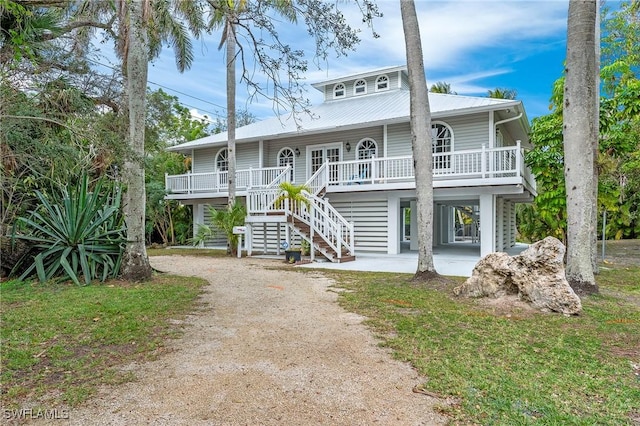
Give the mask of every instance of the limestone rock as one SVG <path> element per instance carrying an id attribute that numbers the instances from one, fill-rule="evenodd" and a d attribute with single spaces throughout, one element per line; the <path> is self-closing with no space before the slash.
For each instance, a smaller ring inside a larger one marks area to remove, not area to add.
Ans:
<path id="1" fill-rule="evenodd" d="M 565 251 L 564 245 L 554 237 L 548 237 L 533 244 L 518 256 L 511 257 L 504 253 L 492 253 L 481 259 L 475 267 L 471 277 L 462 285 L 454 289 L 454 293 L 459 296 L 474 297 L 489 297 L 496 298 L 511 294 L 517 294 L 521 300 L 528 302 L 536 308 L 542 310 L 548 310 L 565 314 L 577 314 L 581 312 L 581 301 L 566 280 L 563 260 Z"/>

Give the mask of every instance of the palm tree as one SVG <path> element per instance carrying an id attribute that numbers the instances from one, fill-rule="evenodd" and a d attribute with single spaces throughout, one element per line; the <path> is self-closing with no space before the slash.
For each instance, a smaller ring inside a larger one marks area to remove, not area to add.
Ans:
<path id="1" fill-rule="evenodd" d="M 129 152 L 123 166 L 123 179 L 127 188 L 124 197 L 124 210 L 127 229 L 127 243 L 121 269 L 122 275 L 125 279 L 138 281 L 150 278 L 152 273 L 145 247 L 145 200 L 144 153 L 147 76 L 149 59 L 159 55 L 163 40 L 172 44 L 176 53 L 178 70 L 183 71 L 190 66 L 193 58 L 191 42 L 184 21 L 188 22 L 193 33 L 197 36 L 204 25 L 201 12 L 190 2 L 175 1 L 175 7 L 169 8 L 167 3 L 148 0 L 122 0 L 118 3 L 119 33 L 117 52 L 123 63 L 123 72 L 126 83 L 126 109 L 129 118 L 127 139 Z M 171 13 L 179 15 L 175 20 Z"/>
<path id="2" fill-rule="evenodd" d="M 418 235 L 418 265 L 414 280 L 428 280 L 438 277 L 433 260 L 433 236 L 432 232 L 433 220 L 433 188 L 431 124 L 431 118 L 419 27 L 414 0 L 400 0 L 406 50 L 407 63 L 410 91 L 410 122 L 416 184 Z"/>
<path id="3" fill-rule="evenodd" d="M 222 34 L 219 49 L 226 45 L 227 125 L 228 203 L 230 208 L 235 204 L 236 192 L 236 184 L 235 180 L 236 168 L 236 77 L 235 71 L 238 42 L 236 28 L 242 15 L 247 9 L 247 0 L 207 0 L 213 12 L 209 27 L 216 29 L 222 29 Z M 273 0 L 265 3 L 267 9 L 271 9 L 291 22 L 296 22 L 296 13 L 291 0 Z"/>
<path id="4" fill-rule="evenodd" d="M 580 292 L 589 293 L 599 292 L 595 281 L 592 255 L 595 250 L 595 218 L 597 203 L 596 197 L 597 179 L 595 168 L 596 153 L 598 148 L 598 74 L 598 48 L 599 42 L 596 38 L 597 13 L 598 3 L 593 1 L 570 0 L 568 16 L 567 49 L 565 72 L 563 124 L 566 198 L 567 196 L 567 258 L 566 277 L 573 289 Z"/>
<path id="5" fill-rule="evenodd" d="M 497 88 L 493 90 L 489 89 L 487 93 L 487 97 L 491 98 L 500 99 L 507 99 L 512 100 L 516 99 L 517 95 L 517 91 L 513 89 L 501 88 Z"/>
<path id="6" fill-rule="evenodd" d="M 430 87 L 429 92 L 435 93 L 446 94 L 452 94 L 456 95 L 458 93 L 457 92 L 452 91 L 451 86 L 450 84 L 442 81 L 439 81 L 434 84 Z"/>

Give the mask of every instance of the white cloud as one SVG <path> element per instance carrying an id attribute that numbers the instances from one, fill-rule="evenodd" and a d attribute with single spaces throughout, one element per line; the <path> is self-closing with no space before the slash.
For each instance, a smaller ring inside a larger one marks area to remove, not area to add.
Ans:
<path id="1" fill-rule="evenodd" d="M 430 82 L 447 80 L 458 93 L 485 93 L 488 88 L 477 82 L 483 78 L 515 72 L 513 64 L 535 54 L 557 47 L 565 38 L 568 0 L 556 1 L 483 0 L 423 1 L 418 0 L 416 4 L 423 42 L 427 75 Z M 374 30 L 382 36 L 374 40 L 369 29 L 363 26 L 359 10 L 350 3 L 338 2 L 348 20 L 361 30 L 362 41 L 355 52 L 336 60 L 334 53 L 319 72 L 311 59 L 305 82 L 310 83 L 354 72 L 405 63 L 404 40 L 398 0 L 377 0 L 384 17 L 374 21 Z M 218 50 L 219 34 L 213 33 L 201 41 L 194 41 L 196 60 L 192 69 L 181 76 L 176 69 L 172 51 L 167 48 L 151 70 L 148 79 L 208 101 L 215 106 L 179 95 L 184 103 L 205 111 L 224 113 L 226 90 L 226 82 L 223 53 Z M 313 55 L 314 44 L 300 23 L 296 31 L 282 24 L 283 33 L 300 38 L 290 40 L 293 48 L 305 48 L 308 55 Z M 260 99 L 251 104 L 250 109 L 259 117 L 273 116 L 272 101 Z M 244 106 L 247 95 L 243 85 L 238 85 L 238 106 Z M 315 103 L 321 100 L 316 90 L 309 87 L 308 97 Z"/>

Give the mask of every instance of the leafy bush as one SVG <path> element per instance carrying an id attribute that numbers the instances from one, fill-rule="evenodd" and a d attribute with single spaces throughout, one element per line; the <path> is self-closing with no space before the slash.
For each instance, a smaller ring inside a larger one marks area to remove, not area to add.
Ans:
<path id="1" fill-rule="evenodd" d="M 85 284 L 89 284 L 93 279 L 105 280 L 118 274 L 125 242 L 125 227 L 123 217 L 120 211 L 121 195 L 119 188 L 102 178 L 97 181 L 91 192 L 88 177 L 84 174 L 75 186 L 64 188 L 57 194 L 55 190 L 49 195 L 36 191 L 39 206 L 26 217 L 18 217 L 19 234 L 14 234 L 15 238 L 34 242 L 32 254 L 21 260 L 21 264 L 31 263 L 19 279 L 36 275 L 39 280 L 43 282 L 55 277 L 69 279 L 80 285 L 79 276 L 83 275 Z"/>
<path id="2" fill-rule="evenodd" d="M 233 233 L 233 227 L 244 225 L 246 214 L 246 208 L 241 204 L 236 202 L 233 206 L 217 210 L 209 206 L 213 227 L 206 225 L 200 225 L 193 240 L 193 245 L 199 245 L 203 243 L 216 232 L 216 228 L 224 232 L 228 241 L 228 253 L 233 254 L 237 253 L 238 239 L 238 235 Z"/>

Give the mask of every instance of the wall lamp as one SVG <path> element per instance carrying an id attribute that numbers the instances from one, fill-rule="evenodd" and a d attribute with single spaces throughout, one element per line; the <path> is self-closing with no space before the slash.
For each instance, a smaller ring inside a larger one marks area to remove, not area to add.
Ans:
<path id="1" fill-rule="evenodd" d="M 301 153 L 298 147 L 296 147 L 294 151 L 294 152 L 297 158 L 298 157 L 299 157 Z"/>
<path id="2" fill-rule="evenodd" d="M 351 148 L 351 146 L 350 142 L 346 142 L 345 149 L 346 147 L 347 152 L 350 152 Z"/>

